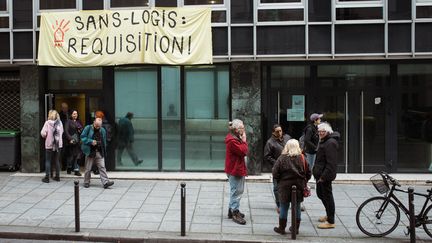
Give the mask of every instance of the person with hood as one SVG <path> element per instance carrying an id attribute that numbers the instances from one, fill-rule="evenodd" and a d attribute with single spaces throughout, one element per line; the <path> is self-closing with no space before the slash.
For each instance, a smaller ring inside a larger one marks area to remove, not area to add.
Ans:
<path id="1" fill-rule="evenodd" d="M 244 191 L 245 179 L 247 172 L 245 157 L 248 152 L 248 146 L 243 122 L 239 119 L 235 119 L 231 122 L 230 129 L 230 133 L 228 133 L 225 139 L 226 148 L 225 169 L 226 174 L 227 174 L 230 187 L 230 196 L 228 214 L 228 218 L 232 219 L 235 222 L 242 225 L 246 224 L 245 215 L 239 211 L 240 201 Z"/>
<path id="2" fill-rule="evenodd" d="M 305 127 L 304 132 L 304 151 L 306 158 L 307 163 L 308 161 L 309 168 L 313 168 L 316 156 L 317 149 L 318 147 L 319 139 L 317 127 L 321 122 L 322 114 L 320 114 L 314 113 L 310 115 L 310 123 Z"/>
<path id="3" fill-rule="evenodd" d="M 338 141 L 340 137 L 339 133 L 333 131 L 329 123 L 324 122 L 318 125 L 318 132 L 320 140 L 315 163 L 313 170 L 313 175 L 317 183 L 316 190 L 317 195 L 324 205 L 326 212 L 326 216 L 320 217 L 318 221 L 322 223 L 317 226 L 321 229 L 326 229 L 335 228 L 335 205 L 332 190 L 332 181 L 336 178 L 338 155 Z"/>
<path id="4" fill-rule="evenodd" d="M 287 141 L 292 138 L 287 134 L 283 134 L 283 132 L 282 128 L 279 124 L 275 124 L 273 127 L 272 136 L 268 139 L 264 148 L 264 161 L 268 164 L 273 168 L 277 160 L 281 154 L 287 142 Z M 277 211 L 279 214 L 279 208 L 280 202 L 279 204 L 278 187 L 277 182 L 273 177 L 273 190 L 275 198 L 275 202 L 277 206 Z"/>
<path id="5" fill-rule="evenodd" d="M 299 143 L 296 139 L 289 139 L 282 152 L 273 168 L 272 173 L 274 178 L 277 182 L 278 186 L 278 191 L 280 203 L 279 226 L 274 228 L 274 231 L 280 234 L 285 234 L 285 229 L 287 224 L 288 210 L 291 202 L 292 188 L 295 185 L 297 189 L 296 192 L 297 204 L 291 206 L 296 208 L 296 226 L 297 224 L 296 233 L 298 235 L 301 219 L 301 203 L 304 199 L 303 195 L 304 187 L 307 186 L 307 182 L 311 177 L 311 173 L 300 148 Z M 288 230 L 293 231 L 292 226 Z"/>
<path id="6" fill-rule="evenodd" d="M 59 157 L 61 149 L 63 146 L 63 142 L 62 137 L 64 132 L 62 123 L 59 116 L 58 112 L 54 110 L 50 110 L 48 114 L 47 122 L 46 120 L 40 134 L 45 140 L 45 176 L 41 181 L 45 183 L 49 183 L 49 177 L 51 173 L 51 166 L 52 162 L 55 162 L 55 166 L 56 174 L 53 179 L 60 182 L 60 166 Z"/>

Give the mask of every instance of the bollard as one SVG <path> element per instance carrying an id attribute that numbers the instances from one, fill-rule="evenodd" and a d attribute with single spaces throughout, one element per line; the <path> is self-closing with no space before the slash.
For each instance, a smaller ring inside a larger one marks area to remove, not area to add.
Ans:
<path id="1" fill-rule="evenodd" d="M 297 200 L 296 195 L 297 197 L 296 190 L 296 186 L 294 185 L 292 186 L 291 197 L 291 239 L 295 240 L 296 239 L 297 231 L 297 223 L 296 219 L 297 207 Z"/>
<path id="2" fill-rule="evenodd" d="M 415 232 L 416 222 L 414 206 L 414 189 L 411 187 L 409 187 L 408 190 L 409 216 L 409 220 L 410 226 L 409 224 L 410 242 L 412 243 L 416 242 L 416 236 Z"/>
<path id="3" fill-rule="evenodd" d="M 76 232 L 80 232 L 80 218 L 79 201 L 79 181 L 77 180 L 75 181 L 74 182 L 74 189 L 75 207 L 75 230 Z"/>
<path id="4" fill-rule="evenodd" d="M 186 185 L 183 181 L 181 184 L 181 236 L 185 236 L 185 224 L 186 218 L 185 220 L 186 212 L 186 189 L 185 187 Z"/>

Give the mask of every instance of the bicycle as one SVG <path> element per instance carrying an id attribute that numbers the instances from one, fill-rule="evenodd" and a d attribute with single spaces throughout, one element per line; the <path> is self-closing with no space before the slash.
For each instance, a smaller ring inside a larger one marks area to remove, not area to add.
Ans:
<path id="1" fill-rule="evenodd" d="M 400 210 L 402 210 L 410 220 L 409 211 L 393 192 L 399 192 L 408 193 L 408 191 L 396 188 L 401 186 L 398 181 L 385 172 L 382 172 L 370 178 L 372 183 L 379 193 L 386 195 L 382 196 L 377 196 L 368 199 L 359 206 L 356 215 L 356 223 L 360 230 L 365 234 L 372 237 L 382 237 L 389 234 L 395 230 L 400 221 Z M 428 206 L 429 202 L 432 202 L 432 186 L 431 189 L 427 190 L 427 194 L 419 193 L 414 192 L 414 195 L 425 197 L 425 201 L 421 210 L 415 217 L 415 228 L 423 226 L 424 231 L 432 238 L 432 204 Z M 406 235 L 410 234 L 409 227 L 408 228 Z M 432 183 L 429 179 L 426 183 Z"/>

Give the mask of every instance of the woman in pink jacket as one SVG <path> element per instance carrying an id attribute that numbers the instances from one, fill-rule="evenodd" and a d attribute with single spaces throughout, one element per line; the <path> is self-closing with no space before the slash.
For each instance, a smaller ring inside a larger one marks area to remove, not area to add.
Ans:
<path id="1" fill-rule="evenodd" d="M 59 114 L 54 110 L 50 110 L 48 114 L 48 118 L 45 122 L 43 127 L 41 131 L 41 135 L 45 140 L 45 159 L 46 157 L 45 164 L 45 176 L 42 180 L 42 182 L 49 183 L 49 176 L 51 172 L 51 163 L 55 162 L 56 175 L 53 179 L 60 182 L 60 168 L 59 157 L 60 151 L 63 146 L 62 136 L 63 134 L 63 126 L 60 120 Z"/>

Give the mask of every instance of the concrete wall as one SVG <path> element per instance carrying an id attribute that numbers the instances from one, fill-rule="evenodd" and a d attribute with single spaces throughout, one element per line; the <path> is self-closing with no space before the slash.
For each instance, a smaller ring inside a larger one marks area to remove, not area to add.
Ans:
<path id="1" fill-rule="evenodd" d="M 247 135 L 247 139 L 249 144 L 248 165 L 248 174 L 260 174 L 261 170 L 263 153 L 262 127 L 261 106 L 261 70 L 259 62 L 233 62 L 231 68 L 231 81 L 232 103 L 232 119 L 240 119 L 244 122 Z"/>

